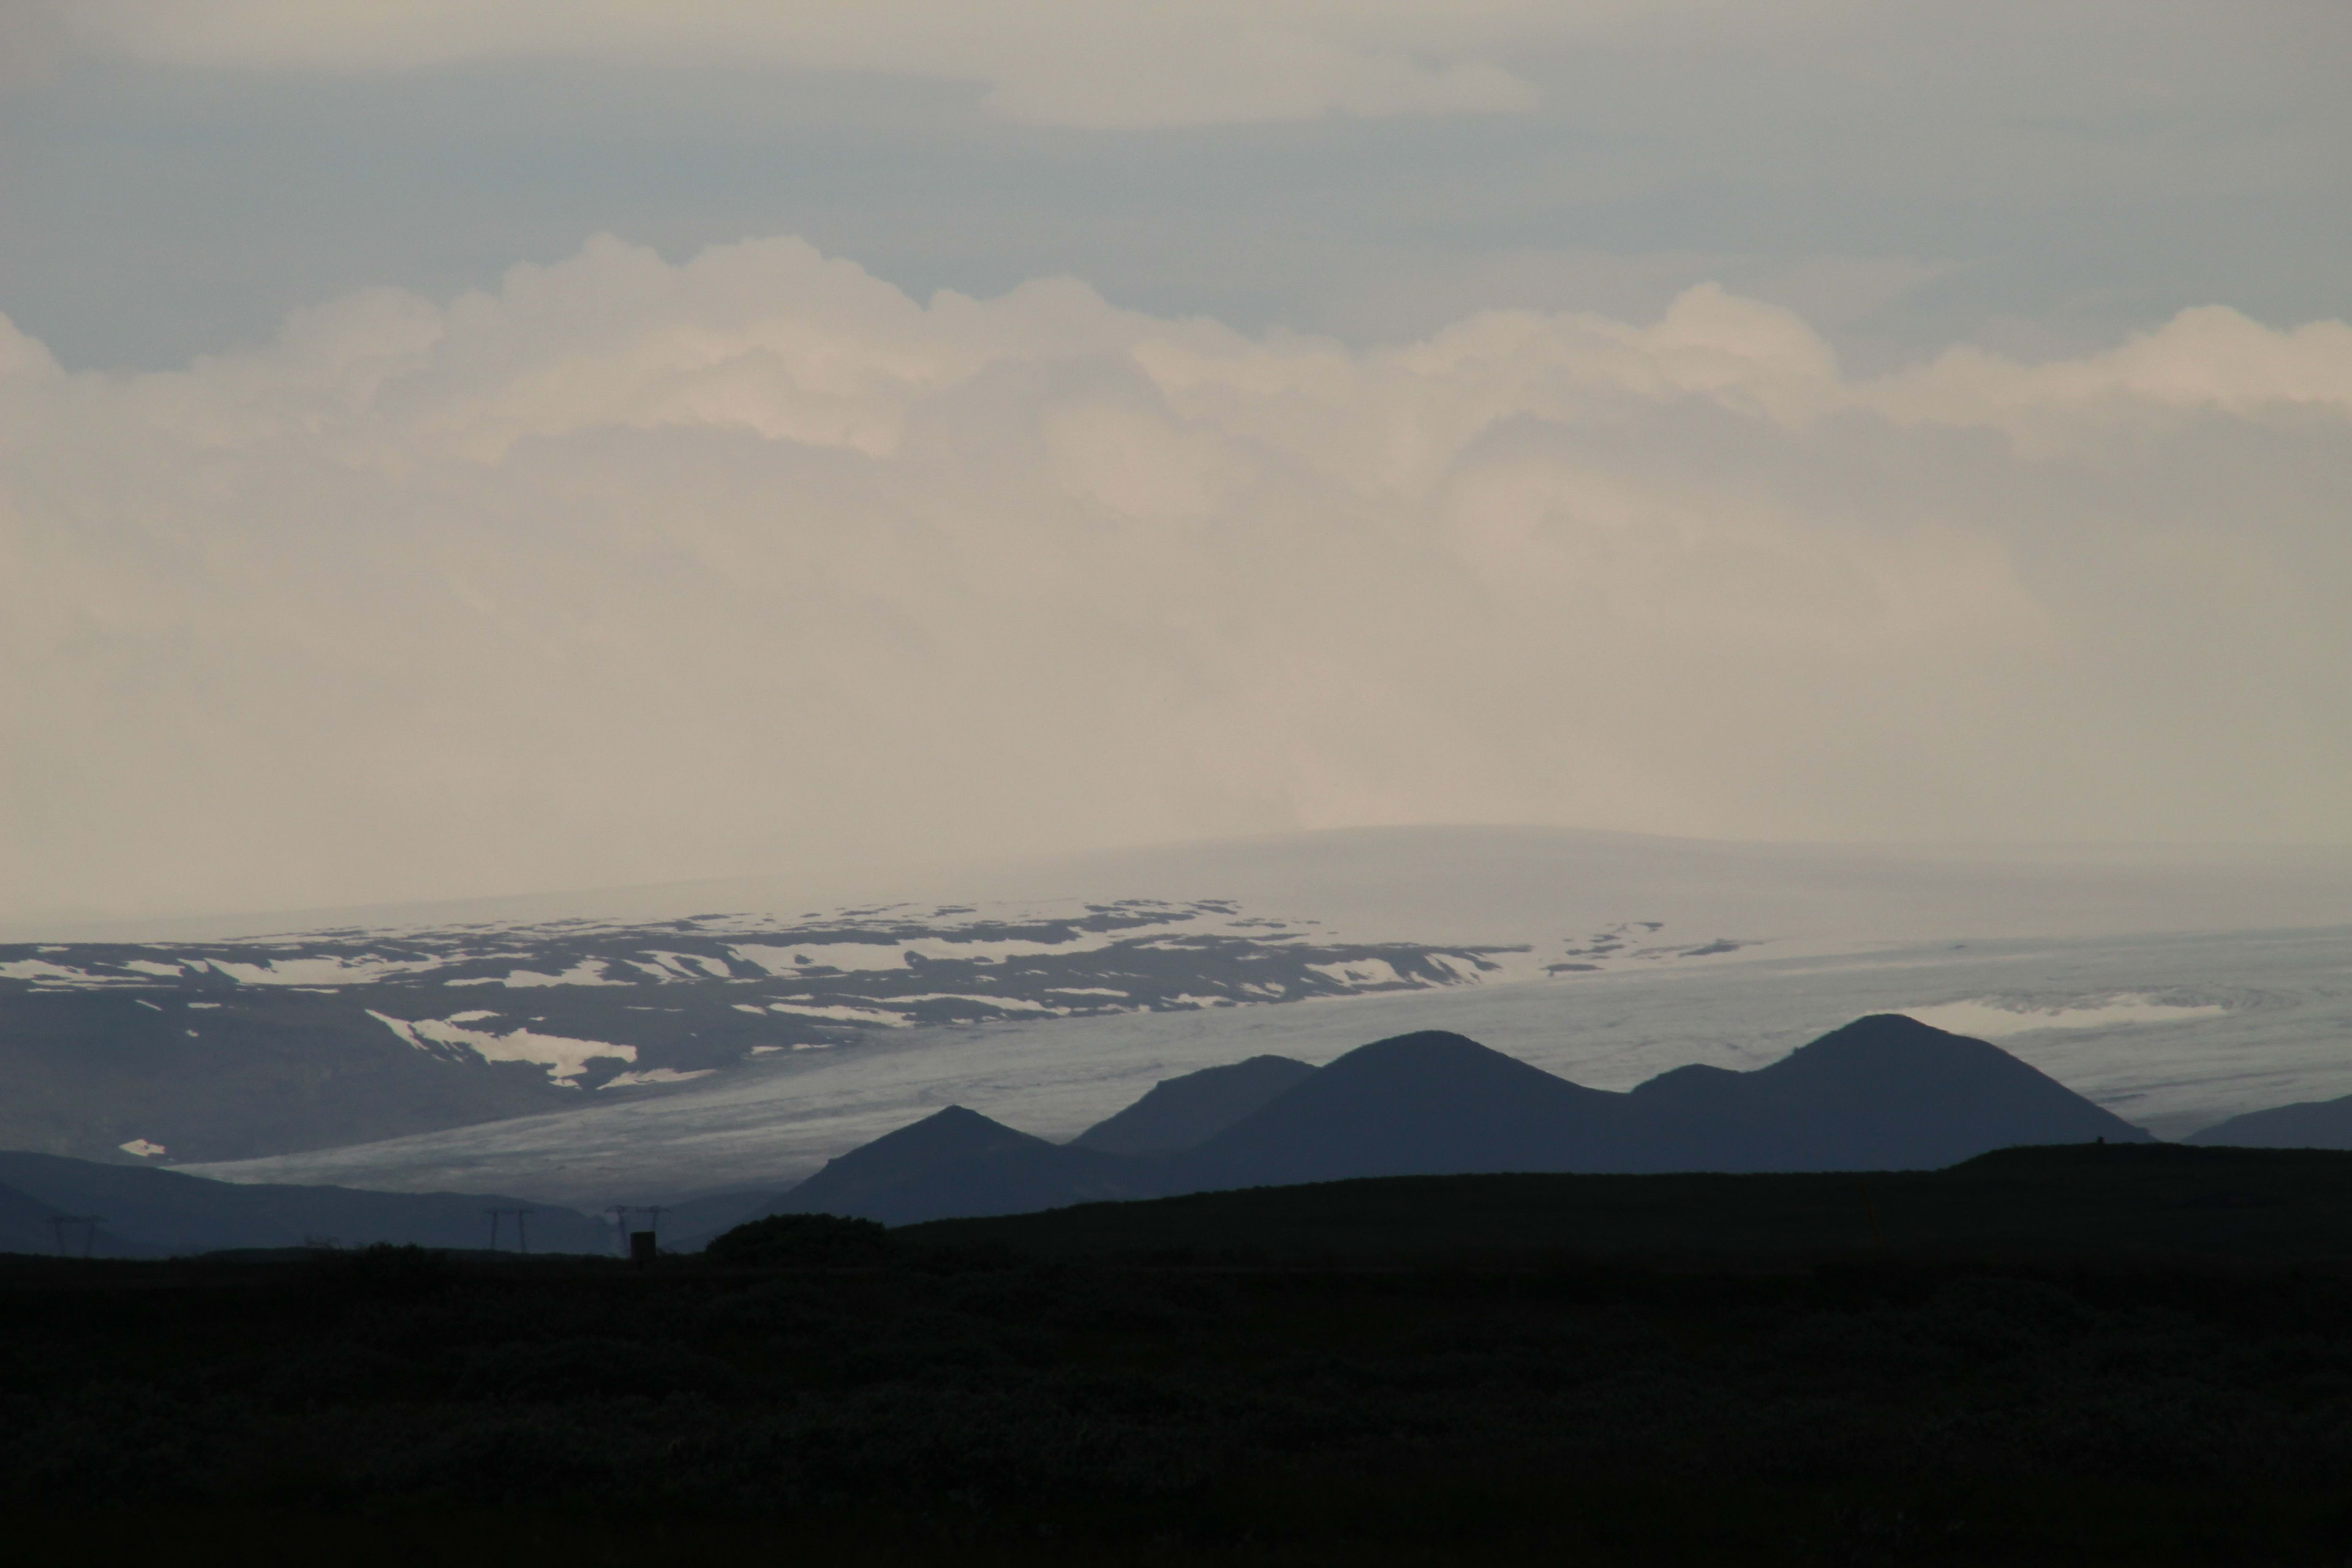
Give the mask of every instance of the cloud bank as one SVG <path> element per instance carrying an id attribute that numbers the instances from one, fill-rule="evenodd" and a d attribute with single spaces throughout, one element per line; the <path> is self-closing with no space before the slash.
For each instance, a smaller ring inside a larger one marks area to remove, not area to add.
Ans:
<path id="1" fill-rule="evenodd" d="M 1492 57 L 1549 39 L 1603 36 L 1663 15 L 1737 16 L 1717 0 L 1645 0 L 1563 6 L 1505 0 L 1465 6 L 1398 0 L 1374 5 L 1314 0 L 999 0 L 988 5 L 873 0 L 854 6 L 795 0 L 751 5 L 721 0 L 679 0 L 656 7 L 627 0 L 415 0 L 399 5 L 290 6 L 274 0 L 97 0 L 58 9 L 82 48 L 156 64 L 300 70 L 400 70 L 486 61 L 569 59 L 643 65 L 888 73 L 977 85 L 990 111 L 1016 122 L 1109 129 L 1298 120 L 1335 112 L 1366 117 L 1524 111 L 1536 106 L 1536 89 Z"/>
<path id="2" fill-rule="evenodd" d="M 278 908 L 793 869 L 833 879 L 927 860 L 1303 826 L 1493 819 L 1760 837 L 2352 838 L 2351 327 L 2333 321 L 2277 331 L 2223 309 L 2196 310 L 2095 356 L 2030 365 L 1965 349 L 1889 378 L 1853 378 L 1799 316 L 1701 285 L 1653 321 L 1491 312 L 1378 352 L 1118 310 L 1069 279 L 925 303 L 791 238 L 717 247 L 680 265 L 611 238 L 447 303 L 378 289 L 296 313 L 273 342 L 162 374 L 69 374 L 14 328 L 0 331 L 0 910 Z"/>

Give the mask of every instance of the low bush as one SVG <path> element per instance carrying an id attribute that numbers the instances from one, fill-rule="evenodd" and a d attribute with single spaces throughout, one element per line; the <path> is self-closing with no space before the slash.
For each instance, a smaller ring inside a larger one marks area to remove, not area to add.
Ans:
<path id="1" fill-rule="evenodd" d="M 786 1214 L 767 1216 L 737 1226 L 708 1243 L 704 1256 L 711 1262 L 727 1267 L 837 1267 L 879 1262 L 889 1255 L 892 1245 L 885 1226 L 874 1221 L 824 1214 Z"/>

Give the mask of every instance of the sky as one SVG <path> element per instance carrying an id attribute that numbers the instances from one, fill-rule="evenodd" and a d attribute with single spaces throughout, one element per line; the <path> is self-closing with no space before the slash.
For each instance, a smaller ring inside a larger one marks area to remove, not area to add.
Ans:
<path id="1" fill-rule="evenodd" d="M 1295 828 L 1483 821 L 1798 840 L 2352 842 L 2352 31 L 2336 0 L 1888 0 L 872 1 L 857 6 L 707 0 L 0 0 L 0 919 L 292 908 L 770 873 L 841 881 L 945 862 Z"/>

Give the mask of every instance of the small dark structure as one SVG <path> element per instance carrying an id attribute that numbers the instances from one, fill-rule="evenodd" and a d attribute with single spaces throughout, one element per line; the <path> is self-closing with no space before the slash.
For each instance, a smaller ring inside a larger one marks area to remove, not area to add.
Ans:
<path id="1" fill-rule="evenodd" d="M 657 1229 L 659 1218 L 665 1205 L 614 1205 L 606 1212 L 612 1215 L 617 1230 L 625 1238 L 627 1254 L 635 1265 L 640 1268 L 650 1267 L 657 1254 Z M 646 1216 L 646 1224 L 644 1229 L 631 1229 L 630 1217 L 633 1214 Z"/>
<path id="2" fill-rule="evenodd" d="M 81 1246 L 79 1256 L 86 1258 L 91 1256 L 97 1228 L 103 1221 L 103 1216 L 57 1214 L 48 1216 L 48 1223 L 54 1234 L 59 1256 L 69 1256 L 68 1246 L 68 1234 L 76 1227 L 79 1228 Z"/>
<path id="3" fill-rule="evenodd" d="M 491 1220 L 491 1229 L 489 1246 L 491 1250 L 498 1250 L 501 1218 L 511 1215 L 515 1219 L 519 1252 L 528 1255 L 527 1219 L 536 1210 L 527 1207 L 486 1209 L 482 1212 Z"/>

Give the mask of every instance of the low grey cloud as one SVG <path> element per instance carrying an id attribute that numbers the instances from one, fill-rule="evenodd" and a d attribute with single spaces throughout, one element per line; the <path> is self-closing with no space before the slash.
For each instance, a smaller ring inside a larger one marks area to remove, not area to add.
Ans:
<path id="1" fill-rule="evenodd" d="M 2352 837 L 2352 546 L 2340 523 L 2352 456 L 2352 327 L 2328 320 L 2284 330 L 2204 307 L 2093 352 L 2032 363 L 1966 345 L 1885 374 L 1851 371 L 1798 311 L 1700 282 L 1656 313 L 1482 311 L 1382 348 L 1117 308 L 1069 279 L 923 300 L 792 238 L 714 247 L 683 263 L 608 238 L 450 300 L 370 289 L 295 313 L 273 341 L 165 373 L 69 372 L 22 331 L 0 336 L 0 887 L 6 911 L 275 907 L 782 870 L 831 879 L 938 859 L 1297 826 L 1499 819 L 1739 837 L 2323 839 Z"/>

